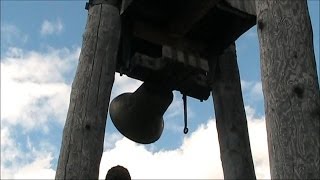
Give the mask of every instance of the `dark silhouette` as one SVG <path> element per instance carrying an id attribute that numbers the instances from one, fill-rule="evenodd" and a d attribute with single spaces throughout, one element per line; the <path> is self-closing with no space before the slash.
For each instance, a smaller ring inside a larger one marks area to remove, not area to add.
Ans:
<path id="1" fill-rule="evenodd" d="M 129 172 L 125 167 L 118 165 L 116 166 L 115 166 L 108 170 L 107 174 L 105 179 L 108 180 L 131 180 L 131 177 Z"/>

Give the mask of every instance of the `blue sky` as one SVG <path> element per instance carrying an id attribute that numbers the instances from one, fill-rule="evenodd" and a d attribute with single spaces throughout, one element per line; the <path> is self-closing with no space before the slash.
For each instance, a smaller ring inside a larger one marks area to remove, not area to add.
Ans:
<path id="1" fill-rule="evenodd" d="M 1 1 L 1 178 L 54 178 L 60 147 L 62 132 L 69 102 L 70 88 L 76 68 L 88 11 L 84 9 L 85 1 L 8 1 Z M 128 168 L 133 178 L 223 178 L 219 154 L 219 147 L 215 128 L 213 103 L 211 98 L 204 102 L 189 98 L 188 105 L 189 121 L 189 134 L 183 135 L 183 121 L 182 98 L 180 92 L 174 92 L 174 100 L 165 115 L 165 128 L 161 137 L 156 143 L 145 146 L 136 144 L 123 137 L 114 127 L 109 118 L 107 124 L 103 158 L 100 167 L 100 177 L 103 178 L 110 167 L 120 164 Z M 250 139 L 257 178 L 269 178 L 267 146 L 264 119 L 263 95 L 261 89 L 259 51 L 256 29 L 255 26 L 236 41 L 238 61 L 240 71 L 242 87 L 248 122 Z M 308 0 L 309 9 L 313 27 L 315 51 L 319 75 L 319 1 Z M 135 90 L 142 83 L 117 74 L 112 94 L 112 98 L 124 92 Z"/>

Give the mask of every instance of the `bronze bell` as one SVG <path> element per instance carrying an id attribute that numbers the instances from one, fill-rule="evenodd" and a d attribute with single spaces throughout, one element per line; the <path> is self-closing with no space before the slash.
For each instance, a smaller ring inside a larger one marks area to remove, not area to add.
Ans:
<path id="1" fill-rule="evenodd" d="M 162 133 L 164 125 L 163 116 L 165 112 L 171 103 L 173 99 L 173 95 L 172 90 L 161 85 L 157 84 L 147 83 L 143 83 L 135 92 L 131 93 L 125 93 L 120 95 L 113 99 L 110 105 L 110 116 L 113 123 L 120 133 L 121 133 L 128 138 L 138 143 L 147 144 L 152 143 L 158 140 Z"/>

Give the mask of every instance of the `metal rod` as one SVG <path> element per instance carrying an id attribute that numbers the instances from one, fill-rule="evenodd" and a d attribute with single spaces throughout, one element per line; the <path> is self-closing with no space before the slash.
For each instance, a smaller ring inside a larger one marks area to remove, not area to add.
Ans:
<path id="1" fill-rule="evenodd" d="M 185 135 L 186 134 L 188 133 L 187 120 L 187 97 L 184 93 L 183 95 L 183 99 L 184 113 L 184 131 L 183 129 Z"/>

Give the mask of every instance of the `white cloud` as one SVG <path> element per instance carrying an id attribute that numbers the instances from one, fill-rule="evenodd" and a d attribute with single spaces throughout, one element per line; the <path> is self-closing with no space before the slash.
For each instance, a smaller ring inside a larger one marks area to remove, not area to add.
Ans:
<path id="1" fill-rule="evenodd" d="M 65 74 L 73 74 L 75 69 L 79 53 L 78 49 L 71 51 L 67 49 L 50 49 L 48 53 L 30 52 L 24 52 L 23 50 L 16 48 L 9 48 L 9 49 L 5 56 L 1 61 L 1 123 L 5 125 L 19 125 L 28 130 L 30 130 L 36 127 L 42 127 L 45 131 L 49 118 L 53 118 L 62 124 L 65 118 L 68 104 L 69 102 L 70 86 L 64 78 Z"/>
<path id="2" fill-rule="evenodd" d="M 262 88 L 262 83 L 260 82 L 256 82 L 253 87 L 252 90 L 252 94 L 258 98 L 259 97 L 263 98 L 261 97 L 263 97 Z"/>
<path id="3" fill-rule="evenodd" d="M 191 135 L 190 138 L 185 138 L 182 146 L 174 150 L 163 150 L 155 152 L 149 151 L 142 145 L 138 145 L 124 138 L 116 142 L 115 148 L 104 152 L 100 169 L 100 178 L 104 177 L 108 169 L 115 165 L 119 164 L 128 168 L 133 179 L 177 179 L 175 178 L 184 179 L 196 179 L 212 177 L 222 177 L 222 170 L 219 161 L 220 161 L 219 156 L 213 155 L 220 151 L 219 150 L 217 144 L 218 143 L 216 139 L 211 139 L 211 143 L 206 143 L 206 147 L 204 148 L 202 143 L 208 139 L 208 137 L 213 137 L 214 133 L 214 126 L 209 125 L 210 123 L 215 123 L 211 120 L 207 126 L 201 125 L 198 130 Z"/>
<path id="4" fill-rule="evenodd" d="M 183 104 L 182 97 L 179 93 L 178 91 L 174 91 L 174 97 L 173 101 L 168 108 L 167 112 L 166 113 L 166 117 L 169 119 L 177 116 L 182 114 L 183 113 L 182 109 L 183 111 Z M 180 109 L 181 111 L 178 110 Z M 180 97 L 182 98 L 179 98 Z"/>
<path id="5" fill-rule="evenodd" d="M 252 105 L 254 104 L 252 103 L 261 102 L 259 103 L 263 102 L 263 96 L 262 87 L 262 83 L 257 81 L 249 81 L 241 80 L 241 86 L 243 95 L 245 100 Z"/>
<path id="6" fill-rule="evenodd" d="M 2 23 L 4 24 L 1 24 L 1 45 L 2 47 L 11 46 L 14 44 L 18 44 L 21 45 L 25 44 L 28 40 L 28 35 L 27 35 L 20 30 L 19 28 L 14 25 L 6 23 Z"/>
<path id="7" fill-rule="evenodd" d="M 41 35 L 47 35 L 58 34 L 62 32 L 64 26 L 63 25 L 60 19 L 58 19 L 55 21 L 44 20 L 41 26 L 41 30 L 40 31 Z"/>
<path id="8" fill-rule="evenodd" d="M 6 127 L 1 127 L 1 172 L 3 171 L 5 164 L 9 162 L 11 163 L 16 161 L 19 159 L 21 152 L 17 147 L 18 147 L 17 143 L 16 143 L 14 138 L 12 136 L 10 129 Z"/>
<path id="9" fill-rule="evenodd" d="M 114 148 L 116 142 L 123 138 L 123 134 L 122 136 L 119 132 L 113 133 L 109 133 L 107 132 L 105 136 L 104 143 L 104 150 L 110 149 Z"/>
<path id="10" fill-rule="evenodd" d="M 124 138 L 116 142 L 114 148 L 106 150 L 103 155 L 100 167 L 100 174 L 99 178 L 104 178 L 108 170 L 112 167 L 118 165 L 122 165 L 129 169 L 132 179 L 222 179 L 223 175 L 221 166 L 219 145 L 216 130 L 215 120 L 210 120 L 205 124 L 200 125 L 196 131 L 192 133 L 190 137 L 185 137 L 183 143 L 179 148 L 172 150 L 162 150 L 154 152 L 155 151 L 148 150 L 143 146 L 130 141 L 128 139 Z M 254 109 L 247 107 L 245 109 L 249 109 L 251 114 L 248 114 L 248 122 L 251 145 L 257 178 L 260 179 L 269 179 L 270 177 L 269 171 L 268 154 L 265 124 L 264 119 L 254 117 Z"/>
<path id="11" fill-rule="evenodd" d="M 53 179 L 55 173 L 52 168 L 52 164 L 53 157 L 49 150 L 52 149 L 51 145 L 46 144 L 45 140 L 41 142 L 40 148 L 36 148 L 32 143 L 28 137 L 27 140 L 27 152 L 21 150 L 21 145 L 17 142 L 15 137 L 13 133 L 13 129 L 6 127 L 1 127 L 1 178 L 6 179 Z"/>
<path id="12" fill-rule="evenodd" d="M 179 133 L 183 130 L 184 126 L 184 125 L 181 121 L 177 121 L 177 118 L 181 118 L 182 121 L 183 117 L 184 111 L 182 96 L 180 92 L 179 91 L 173 91 L 174 97 L 172 102 L 168 108 L 164 115 L 165 126 L 163 127 L 165 128 L 172 131 L 173 132 L 179 132 Z M 188 120 L 193 119 L 195 114 L 193 110 L 190 106 L 191 105 L 187 105 L 187 112 Z M 189 100 L 187 99 L 188 102 L 190 102 L 190 98 Z"/>
<path id="13" fill-rule="evenodd" d="M 120 76 L 119 72 L 118 74 L 117 72 L 115 75 L 115 81 L 112 90 L 111 98 L 109 99 L 112 99 L 117 96 L 123 93 L 129 92 L 133 92 L 144 82 L 142 82 L 138 80 L 133 79 L 125 75 Z"/>
<path id="14" fill-rule="evenodd" d="M 14 175 L 14 179 L 54 179 L 55 175 L 55 169 L 54 171 L 51 167 L 51 162 L 53 159 L 53 157 L 50 153 L 49 155 L 42 157 L 38 157 L 31 163 L 24 166 L 17 171 Z"/>

